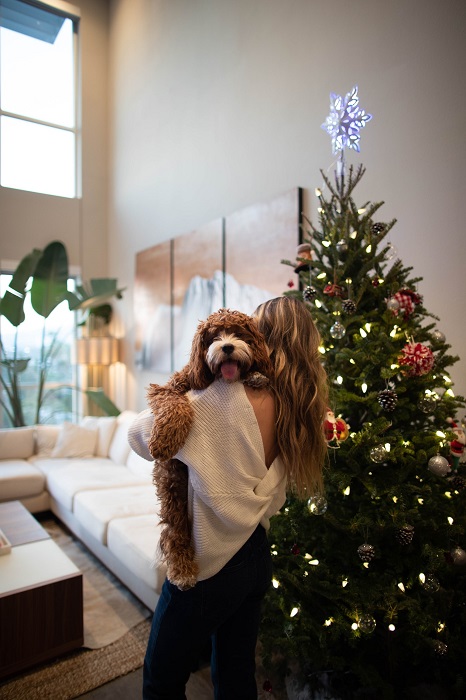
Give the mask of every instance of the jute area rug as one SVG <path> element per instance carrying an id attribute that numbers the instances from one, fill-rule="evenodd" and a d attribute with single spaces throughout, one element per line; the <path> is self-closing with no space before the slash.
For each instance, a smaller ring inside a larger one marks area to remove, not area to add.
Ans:
<path id="1" fill-rule="evenodd" d="M 142 666 L 150 628 L 151 612 L 130 593 L 90 552 L 54 519 L 40 520 L 43 526 L 83 574 L 84 612 L 84 648 L 62 657 L 54 662 L 36 667 L 18 677 L 13 678 L 0 686 L 0 699 L 5 700 L 68 700 L 79 696 L 112 680 L 137 669 Z"/>

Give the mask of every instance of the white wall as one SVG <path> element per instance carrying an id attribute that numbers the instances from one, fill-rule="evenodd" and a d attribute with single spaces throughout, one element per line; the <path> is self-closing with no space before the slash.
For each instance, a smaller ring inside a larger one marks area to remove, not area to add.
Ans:
<path id="1" fill-rule="evenodd" d="M 0 187 L 0 260 L 18 261 L 35 247 L 42 248 L 53 240 L 62 240 L 66 246 L 70 264 L 80 266 L 85 279 L 110 275 L 107 266 L 107 182 L 108 150 L 107 127 L 108 122 L 107 75 L 108 53 L 108 0 L 72 0 L 72 4 L 81 10 L 80 30 L 81 42 L 82 109 L 81 124 L 83 141 L 82 158 L 82 199 L 69 199 L 27 192 Z"/>
<path id="2" fill-rule="evenodd" d="M 145 407 L 144 388 L 158 377 L 132 370 L 133 313 L 131 287 L 133 283 L 136 252 L 243 207 L 300 185 L 312 193 L 321 182 L 319 171 L 332 165 L 331 140 L 320 127 L 328 112 L 330 91 L 344 94 L 358 83 L 362 107 L 375 116 L 362 132 L 362 152 L 350 160 L 366 165 L 367 174 L 355 194 L 357 202 L 385 200 L 381 220 L 399 219 L 390 237 L 405 265 L 411 265 L 423 281 L 419 286 L 427 309 L 441 317 L 438 327 L 445 333 L 454 353 L 465 356 L 463 300 L 465 292 L 463 200 L 466 194 L 464 125 L 466 112 L 464 28 L 466 17 L 465 0 L 352 0 L 111 0 L 110 45 L 111 143 L 109 217 L 109 271 L 130 288 L 119 308 L 121 328 L 125 328 L 127 361 L 129 366 L 126 404 L 133 409 Z M 456 392 L 466 394 L 465 358 L 453 370 Z M 313 195 L 306 199 L 308 214 L 315 216 Z"/>

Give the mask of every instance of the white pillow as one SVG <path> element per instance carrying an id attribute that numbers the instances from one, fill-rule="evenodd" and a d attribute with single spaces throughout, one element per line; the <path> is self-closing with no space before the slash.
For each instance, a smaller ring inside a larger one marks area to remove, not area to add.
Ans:
<path id="1" fill-rule="evenodd" d="M 111 442 L 117 423 L 116 417 L 106 416 L 101 417 L 87 416 L 81 420 L 81 426 L 93 429 L 97 429 L 98 432 L 97 445 L 95 453 L 97 457 L 103 457 L 107 458 Z"/>
<path id="2" fill-rule="evenodd" d="M 33 427 L 22 427 L 20 428 L 10 428 L 0 430 L 0 459 L 27 459 L 33 455 L 34 445 L 34 431 Z"/>
<path id="3" fill-rule="evenodd" d="M 50 457 L 53 449 L 55 447 L 58 436 L 62 426 L 56 425 L 35 425 L 35 454 L 39 457 Z"/>
<path id="4" fill-rule="evenodd" d="M 51 453 L 51 457 L 71 458 L 72 457 L 92 457 L 95 453 L 97 444 L 98 432 L 96 428 L 87 428 L 65 421 L 62 426 L 58 436 L 56 444 Z"/>
<path id="5" fill-rule="evenodd" d="M 130 448 L 128 441 L 128 427 L 137 415 L 134 411 L 125 410 L 117 417 L 117 426 L 113 436 L 109 450 L 109 456 L 111 460 L 117 464 L 121 465 L 125 464 L 129 454 Z"/>

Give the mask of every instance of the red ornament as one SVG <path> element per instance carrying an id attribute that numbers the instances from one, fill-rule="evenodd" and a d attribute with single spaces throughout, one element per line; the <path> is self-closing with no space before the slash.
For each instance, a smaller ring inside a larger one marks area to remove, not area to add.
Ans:
<path id="1" fill-rule="evenodd" d="M 420 343 L 416 343 L 412 342 L 405 345 L 405 346 L 402 350 L 403 355 L 398 358 L 399 364 L 406 367 L 406 373 L 413 376 L 421 376 L 430 372 L 434 364 L 435 358 L 430 348 Z"/>
<path id="2" fill-rule="evenodd" d="M 392 310 L 392 313 L 396 316 L 402 314 L 406 318 L 410 317 L 413 313 L 416 305 L 420 304 L 422 301 L 422 297 L 415 292 L 409 289 L 401 289 L 392 296 L 398 303 L 400 308 Z"/>
<path id="3" fill-rule="evenodd" d="M 288 287 L 290 288 L 294 287 L 294 283 L 293 280 L 290 279 L 287 284 Z"/>
<path id="4" fill-rule="evenodd" d="M 334 296 L 340 297 L 343 296 L 343 289 L 340 285 L 334 284 L 327 284 L 324 289 L 323 293 L 333 297 Z"/>
<path id="5" fill-rule="evenodd" d="M 300 550 L 299 546 L 295 543 L 292 547 L 291 549 L 291 553 L 296 556 L 299 555 L 300 551 Z"/>
<path id="6" fill-rule="evenodd" d="M 349 429 L 347 423 L 341 418 L 336 418 L 333 412 L 328 408 L 323 426 L 326 440 L 330 446 L 339 445 L 339 443 L 346 440 L 349 434 Z"/>

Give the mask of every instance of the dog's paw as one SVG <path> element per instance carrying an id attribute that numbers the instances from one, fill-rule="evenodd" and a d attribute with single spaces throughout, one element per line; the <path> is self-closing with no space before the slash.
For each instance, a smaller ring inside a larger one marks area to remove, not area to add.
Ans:
<path id="1" fill-rule="evenodd" d="M 244 380 L 244 384 L 254 389 L 259 389 L 269 387 L 270 383 L 269 379 L 264 375 L 259 372 L 253 372 Z"/>

